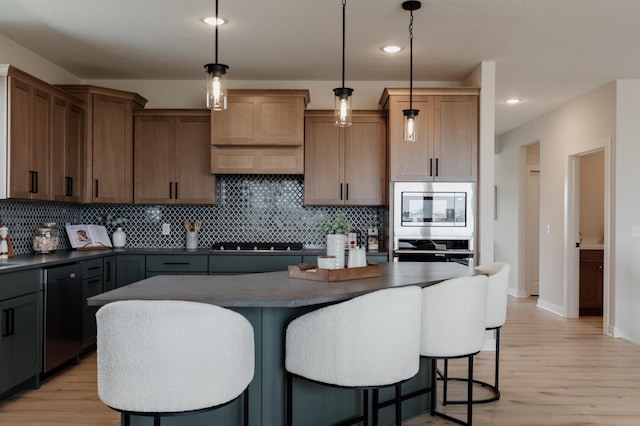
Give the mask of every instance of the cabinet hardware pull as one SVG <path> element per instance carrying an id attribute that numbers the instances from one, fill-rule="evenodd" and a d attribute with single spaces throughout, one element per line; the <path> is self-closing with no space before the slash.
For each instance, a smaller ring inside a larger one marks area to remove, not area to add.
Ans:
<path id="1" fill-rule="evenodd" d="M 36 191 L 36 185 L 35 181 L 36 177 L 36 172 L 34 171 L 29 171 L 30 179 L 30 186 L 29 193 L 35 193 Z"/>
<path id="2" fill-rule="evenodd" d="M 178 182 L 173 183 L 175 184 L 175 199 L 177 200 L 179 198 L 178 193 Z"/>
<path id="3" fill-rule="evenodd" d="M 341 182 L 340 187 L 340 200 L 343 200 L 343 185 Z"/>
<path id="4" fill-rule="evenodd" d="M 38 193 L 38 172 L 36 171 L 34 172 L 35 178 L 35 182 L 34 191 L 32 192 L 37 193 Z"/>
<path id="5" fill-rule="evenodd" d="M 344 199 L 349 200 L 349 183 L 346 183 L 346 198 Z"/>
<path id="6" fill-rule="evenodd" d="M 436 170 L 435 175 L 438 176 L 439 176 L 439 160 L 440 159 L 436 158 Z"/>
<path id="7" fill-rule="evenodd" d="M 95 266 L 97 267 L 90 267 L 87 269 L 91 270 L 94 270 L 102 268 L 99 266 Z"/>
<path id="8" fill-rule="evenodd" d="M 188 265 L 191 263 L 187 262 L 163 262 L 164 265 Z"/>
<path id="9" fill-rule="evenodd" d="M 73 194 L 73 178 L 68 176 L 66 178 L 65 176 L 66 182 L 66 196 L 72 196 Z"/>
<path id="10" fill-rule="evenodd" d="M 430 170 L 429 176 L 432 177 L 433 175 L 433 159 L 429 159 L 429 172 Z"/>
<path id="11" fill-rule="evenodd" d="M 15 308 L 4 309 L 3 314 L 4 312 L 5 326 L 3 332 L 3 337 L 7 337 L 15 334 Z"/>
<path id="12" fill-rule="evenodd" d="M 113 262 L 108 261 L 110 262 L 105 262 L 107 271 L 105 279 L 107 282 L 111 281 L 111 271 L 113 263 Z"/>
<path id="13" fill-rule="evenodd" d="M 169 198 L 172 199 L 173 199 L 173 184 L 171 181 L 169 184 Z"/>
<path id="14" fill-rule="evenodd" d="M 95 179 L 95 198 L 98 198 L 99 196 L 99 180 L 97 179 Z"/>

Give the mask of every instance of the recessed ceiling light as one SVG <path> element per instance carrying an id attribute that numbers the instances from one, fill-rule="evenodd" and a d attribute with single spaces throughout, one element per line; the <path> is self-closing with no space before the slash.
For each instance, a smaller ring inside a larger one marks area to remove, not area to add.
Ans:
<path id="1" fill-rule="evenodd" d="M 385 46 L 381 48 L 384 52 L 391 53 L 395 53 L 403 49 L 399 46 Z"/>
<path id="2" fill-rule="evenodd" d="M 507 99 L 505 102 L 511 105 L 513 105 L 517 104 L 521 102 L 521 99 L 517 98 L 509 98 L 511 99 Z"/>
<path id="3" fill-rule="evenodd" d="M 216 25 L 216 20 L 215 16 L 211 17 L 207 17 L 202 19 L 203 22 L 207 24 L 212 26 Z M 218 25 L 223 25 L 225 22 L 225 20 L 221 18 L 218 18 Z"/>

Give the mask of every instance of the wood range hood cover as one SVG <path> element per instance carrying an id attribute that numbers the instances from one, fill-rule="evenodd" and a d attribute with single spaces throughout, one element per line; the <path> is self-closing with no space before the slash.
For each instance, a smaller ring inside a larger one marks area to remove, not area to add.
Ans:
<path id="1" fill-rule="evenodd" d="M 304 174 L 304 111 L 310 100 L 309 90 L 228 90 L 228 108 L 223 111 L 211 111 L 211 173 L 216 174 Z"/>

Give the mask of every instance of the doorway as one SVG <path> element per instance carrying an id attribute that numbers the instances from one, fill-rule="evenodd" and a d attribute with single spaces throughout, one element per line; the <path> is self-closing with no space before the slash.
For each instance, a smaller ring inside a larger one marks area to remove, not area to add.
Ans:
<path id="1" fill-rule="evenodd" d="M 601 282 L 594 281 L 590 284 L 600 286 L 601 290 L 593 287 L 594 296 L 598 290 L 602 306 L 603 330 L 605 334 L 609 334 L 610 314 L 614 308 L 610 303 L 613 290 L 610 279 L 611 217 L 610 213 L 611 181 L 611 143 L 609 138 L 600 141 L 591 150 L 569 154 L 568 161 L 566 220 L 565 247 L 566 251 L 565 310 L 567 317 L 576 318 L 580 316 L 581 298 L 581 256 L 583 261 L 583 275 L 591 267 L 591 274 L 597 273 L 599 268 L 593 264 L 598 261 L 592 250 L 601 250 Z M 585 266 L 585 261 L 593 263 Z"/>

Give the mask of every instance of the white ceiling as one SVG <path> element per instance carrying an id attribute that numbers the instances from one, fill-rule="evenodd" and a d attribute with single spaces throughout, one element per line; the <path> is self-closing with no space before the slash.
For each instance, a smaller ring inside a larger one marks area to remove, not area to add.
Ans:
<path id="1" fill-rule="evenodd" d="M 501 134 L 612 80 L 640 78 L 640 57 L 636 43 L 640 40 L 640 0 L 423 0 L 421 9 L 414 13 L 414 81 L 460 81 L 483 60 L 496 61 L 496 133 Z M 214 30 L 199 20 L 215 14 L 215 0 L 2 0 L 0 18 L 0 33 L 83 79 L 204 79 L 203 64 L 214 61 Z M 219 31 L 219 61 L 230 66 L 228 78 L 240 80 L 334 80 L 339 83 L 341 78 L 341 0 L 219 0 L 220 16 L 228 21 Z M 407 49 L 409 13 L 401 8 L 402 0 L 347 0 L 347 37 L 346 86 L 350 81 L 408 81 L 409 57 L 408 49 L 392 55 L 381 53 L 380 46 L 397 43 Z M 512 95 L 524 101 L 515 107 L 505 105 L 503 101 Z"/>

